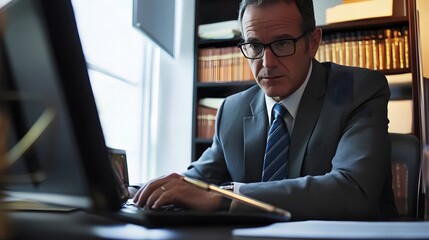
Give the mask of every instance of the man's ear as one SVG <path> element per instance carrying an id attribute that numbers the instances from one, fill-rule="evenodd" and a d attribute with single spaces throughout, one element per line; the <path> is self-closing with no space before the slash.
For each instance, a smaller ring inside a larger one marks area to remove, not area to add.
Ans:
<path id="1" fill-rule="evenodd" d="M 316 28 L 313 32 L 310 33 L 309 46 L 309 50 L 312 57 L 314 57 L 316 54 L 318 50 L 319 46 L 321 42 L 322 36 L 322 31 L 320 28 Z"/>

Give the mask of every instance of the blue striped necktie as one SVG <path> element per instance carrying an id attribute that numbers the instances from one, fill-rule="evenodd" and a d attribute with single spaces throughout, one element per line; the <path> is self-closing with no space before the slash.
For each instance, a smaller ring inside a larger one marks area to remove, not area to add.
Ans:
<path id="1" fill-rule="evenodd" d="M 276 103 L 273 108 L 272 113 L 272 117 L 273 121 L 268 135 L 265 154 L 264 159 L 264 164 L 262 176 L 262 181 L 268 181 L 279 180 L 287 178 L 288 166 L 289 150 L 290 140 L 290 136 L 284 119 L 288 111 L 284 106 L 279 103 Z"/>

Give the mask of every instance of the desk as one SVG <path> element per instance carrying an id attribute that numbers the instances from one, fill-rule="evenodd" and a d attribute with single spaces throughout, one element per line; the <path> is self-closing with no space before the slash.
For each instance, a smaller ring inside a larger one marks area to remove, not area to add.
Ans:
<path id="1" fill-rule="evenodd" d="M 202 240 L 224 240 L 232 239 L 232 226 L 201 227 L 159 228 L 150 229 L 137 225 L 125 223 L 82 211 L 62 212 L 42 212 L 20 211 L 14 211 L 7 214 L 9 220 L 12 227 L 13 239 L 59 239 L 63 240 L 72 239 L 84 240 L 89 239 L 164 239 Z"/>
<path id="2" fill-rule="evenodd" d="M 84 240 L 91 239 L 136 239 L 175 240 L 179 239 L 188 240 L 238 240 L 243 239 L 247 240 L 254 239 L 330 239 L 429 239 L 429 222 L 359 222 L 311 221 L 279 223 L 263 227 L 250 228 L 243 226 L 216 226 L 210 227 L 206 226 L 192 227 L 147 228 L 80 211 L 66 212 L 45 212 L 15 211 L 8 214 L 14 234 L 13 239 L 59 239 L 63 240 L 74 239 Z M 232 233 L 236 234 L 235 239 Z"/>

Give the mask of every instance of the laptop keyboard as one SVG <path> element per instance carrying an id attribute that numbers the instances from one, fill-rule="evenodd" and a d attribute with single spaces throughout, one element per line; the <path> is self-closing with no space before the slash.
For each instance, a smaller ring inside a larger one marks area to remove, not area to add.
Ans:
<path id="1" fill-rule="evenodd" d="M 184 226 L 189 226 L 204 225 L 208 226 L 219 225 L 243 225 L 248 224 L 252 226 L 270 224 L 276 222 L 282 222 L 289 221 L 289 218 L 277 214 L 263 213 L 231 213 L 223 211 L 219 212 L 203 212 L 179 207 L 172 205 L 167 205 L 163 206 L 158 209 L 152 209 L 136 206 L 132 200 L 129 200 L 121 206 L 123 206 L 121 210 L 115 214 L 116 217 L 127 222 L 142 225 L 146 227 Z"/>
<path id="2" fill-rule="evenodd" d="M 149 209 L 151 208 L 137 206 L 132 200 L 133 199 L 129 199 L 126 203 L 123 204 L 123 208 L 128 209 L 126 210 L 141 211 L 145 211 L 164 212 L 181 212 L 186 211 L 186 209 L 170 204 L 161 206 L 160 208 L 156 209 Z"/>

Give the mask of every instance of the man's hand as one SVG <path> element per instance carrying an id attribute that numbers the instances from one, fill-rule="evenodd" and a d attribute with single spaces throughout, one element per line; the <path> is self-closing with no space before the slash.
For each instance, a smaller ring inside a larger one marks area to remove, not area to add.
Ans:
<path id="1" fill-rule="evenodd" d="M 216 193 L 204 190 L 190 184 L 182 180 L 183 176 L 173 173 L 173 174 L 155 179 L 149 182 L 140 189 L 139 190 L 134 198 L 134 202 L 139 206 L 156 209 L 164 205 L 171 204 L 196 210 L 207 211 L 214 211 L 220 208 L 222 196 Z"/>

